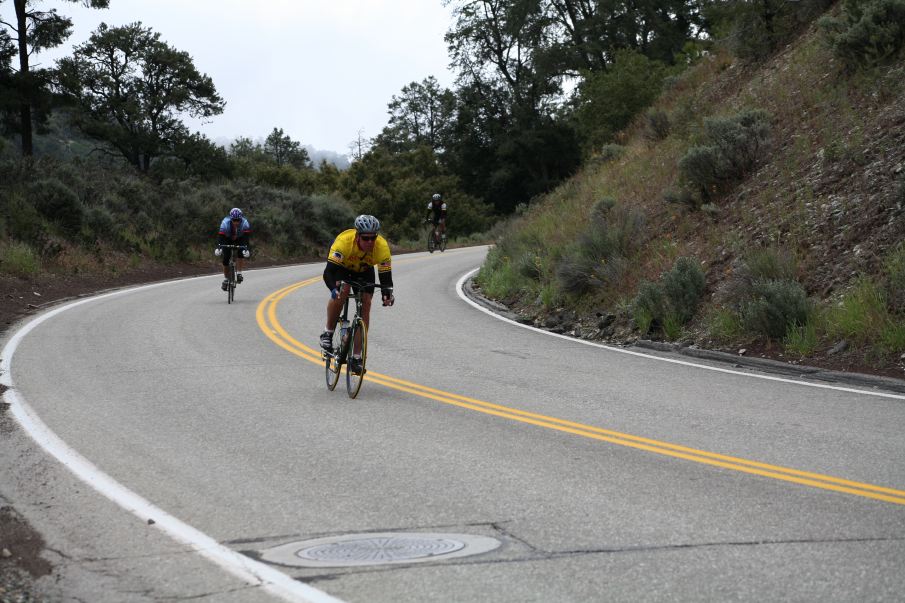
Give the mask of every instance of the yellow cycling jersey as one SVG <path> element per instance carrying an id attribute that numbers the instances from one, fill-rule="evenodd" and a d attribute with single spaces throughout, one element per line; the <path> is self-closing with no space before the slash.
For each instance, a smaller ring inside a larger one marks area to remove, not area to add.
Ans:
<path id="1" fill-rule="evenodd" d="M 379 273 L 391 271 L 391 255 L 388 243 L 382 236 L 378 235 L 372 251 L 367 254 L 355 244 L 356 229 L 348 229 L 338 235 L 330 249 L 328 256 L 328 261 L 346 268 L 354 272 L 360 272 L 368 267 L 376 265 Z"/>

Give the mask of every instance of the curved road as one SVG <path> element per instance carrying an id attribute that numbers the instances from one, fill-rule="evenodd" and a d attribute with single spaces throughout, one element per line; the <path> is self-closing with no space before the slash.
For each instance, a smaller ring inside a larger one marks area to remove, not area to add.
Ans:
<path id="1" fill-rule="evenodd" d="M 1 477 L 25 516 L 43 532 L 61 579 L 47 591 L 62 600 L 141 601 L 195 597 L 215 601 L 376 601 L 901 600 L 905 584 L 905 396 L 852 392 L 629 354 L 521 328 L 480 311 L 459 297 L 457 283 L 484 258 L 483 247 L 395 258 L 396 307 L 372 309 L 369 373 L 357 400 L 326 389 L 316 350 L 327 298 L 319 264 L 251 271 L 230 307 L 212 275 L 120 292 L 56 311 L 9 339 L 0 368 L 12 414 L 81 479 L 36 447 L 23 430 L 0 422 Z M 312 539 L 383 538 L 393 534 L 426 535 L 453 548 L 480 536 L 496 548 L 476 554 L 367 565 L 301 567 L 293 543 Z"/>

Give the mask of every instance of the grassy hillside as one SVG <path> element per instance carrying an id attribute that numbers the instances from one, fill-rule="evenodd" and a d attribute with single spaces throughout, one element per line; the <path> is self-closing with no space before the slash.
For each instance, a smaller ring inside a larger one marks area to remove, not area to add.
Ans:
<path id="1" fill-rule="evenodd" d="M 905 60 L 859 71 L 845 69 L 817 25 L 761 65 L 744 64 L 724 51 L 716 51 L 672 83 L 647 114 L 619 136 L 619 145 L 607 145 L 579 174 L 508 223 L 477 279 L 483 291 L 546 327 L 583 337 L 622 342 L 643 338 L 663 339 L 844 368 L 866 368 L 904 378 L 905 334 Z"/>

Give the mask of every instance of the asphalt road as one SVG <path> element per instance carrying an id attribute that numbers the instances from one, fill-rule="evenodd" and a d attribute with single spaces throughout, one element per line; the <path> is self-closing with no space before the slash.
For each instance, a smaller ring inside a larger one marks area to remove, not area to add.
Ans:
<path id="1" fill-rule="evenodd" d="M 2 430 L 0 477 L 25 516 L 44 534 L 56 573 L 42 588 L 51 600 L 142 601 L 196 598 L 214 601 L 626 601 L 901 600 L 905 581 L 905 396 L 855 392 L 647 358 L 520 328 L 482 312 L 460 298 L 457 283 L 483 259 L 484 248 L 395 258 L 396 307 L 373 307 L 367 378 L 357 399 L 326 389 L 316 349 L 327 299 L 319 264 L 247 272 L 234 305 L 227 305 L 216 275 L 121 292 L 58 311 L 14 338 L 14 359 L 3 375 L 12 412 L 62 463 L 35 445 L 21 426 Z M 313 539 L 385 537 L 390 534 L 419 535 L 454 548 L 472 537 L 490 538 L 496 547 L 479 554 L 347 566 L 299 567 L 292 543 Z M 285 559 L 273 556 L 280 546 L 291 552 Z"/>

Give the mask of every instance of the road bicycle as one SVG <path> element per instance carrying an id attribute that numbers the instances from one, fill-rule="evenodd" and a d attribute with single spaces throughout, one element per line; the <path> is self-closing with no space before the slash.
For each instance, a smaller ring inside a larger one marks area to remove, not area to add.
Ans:
<path id="1" fill-rule="evenodd" d="M 323 351 L 327 387 L 331 392 L 336 388 L 344 364 L 346 368 L 346 378 L 347 392 L 350 398 L 355 398 L 358 394 L 366 371 L 367 347 L 367 329 L 362 316 L 362 295 L 366 287 L 382 288 L 379 284 L 348 282 L 339 281 L 336 286 L 341 290 L 345 287 L 351 287 L 351 291 L 346 299 L 334 333 L 335 341 L 331 341 L 331 351 Z M 353 370 L 351 361 L 355 348 L 361 351 L 360 371 Z M 354 315 L 349 319 L 350 300 L 354 300 Z"/>
<path id="2" fill-rule="evenodd" d="M 429 252 L 432 253 L 438 248 L 441 252 L 445 251 L 447 244 L 447 238 L 445 234 L 439 234 L 438 228 L 438 224 L 433 224 L 432 220 L 425 220 L 425 222 L 432 225 L 428 233 L 427 247 Z"/>
<path id="3" fill-rule="evenodd" d="M 222 249 L 228 249 L 232 250 L 228 264 L 227 289 L 227 296 L 228 304 L 231 304 L 234 300 L 234 294 L 237 283 L 237 268 L 236 264 L 237 254 L 247 250 L 247 246 L 235 245 L 229 245 L 221 244 L 217 246 Z"/>

